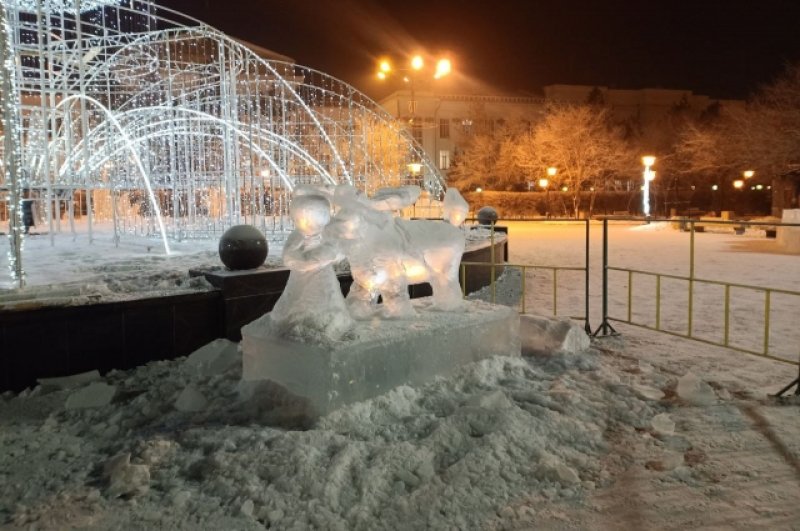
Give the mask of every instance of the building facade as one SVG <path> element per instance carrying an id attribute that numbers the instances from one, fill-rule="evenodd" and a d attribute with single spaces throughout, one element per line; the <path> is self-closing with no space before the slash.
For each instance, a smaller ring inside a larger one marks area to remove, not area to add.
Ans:
<path id="1" fill-rule="evenodd" d="M 617 122 L 634 122 L 641 128 L 659 127 L 675 109 L 685 110 L 689 115 L 698 116 L 717 105 L 744 105 L 740 100 L 719 100 L 687 90 L 655 89 L 648 88 L 635 90 L 615 89 L 599 86 L 557 84 L 544 87 L 542 97 L 477 94 L 442 93 L 433 91 L 398 90 L 379 102 L 389 113 L 408 127 L 415 139 L 444 174 L 449 170 L 466 135 L 480 128 L 489 129 L 512 120 L 527 120 L 533 123 L 542 116 L 548 103 L 567 103 L 574 104 L 593 103 L 608 108 Z"/>

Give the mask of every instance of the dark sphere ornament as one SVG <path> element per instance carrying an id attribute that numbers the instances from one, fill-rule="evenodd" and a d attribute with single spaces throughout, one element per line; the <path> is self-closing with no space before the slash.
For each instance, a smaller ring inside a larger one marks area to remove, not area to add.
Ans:
<path id="1" fill-rule="evenodd" d="M 268 246 L 265 236 L 256 228 L 250 225 L 237 225 L 228 229 L 222 236 L 219 243 L 219 256 L 224 265 L 231 270 L 244 270 L 257 268 L 263 264 L 268 254 Z"/>
<path id="2" fill-rule="evenodd" d="M 498 217 L 498 213 L 493 207 L 489 206 L 485 206 L 478 211 L 477 215 L 477 219 L 480 225 L 493 225 L 497 221 Z"/>

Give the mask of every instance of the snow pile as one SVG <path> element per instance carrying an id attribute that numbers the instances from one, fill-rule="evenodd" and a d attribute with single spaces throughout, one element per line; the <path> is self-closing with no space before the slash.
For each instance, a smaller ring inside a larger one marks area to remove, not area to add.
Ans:
<path id="1" fill-rule="evenodd" d="M 494 294 L 491 285 L 486 286 L 467 295 L 467 300 L 480 300 L 506 306 L 516 306 L 520 303 L 521 293 L 522 274 L 520 268 L 508 267 L 504 267 L 503 273 L 496 277 L 494 288 Z"/>
<path id="2" fill-rule="evenodd" d="M 697 406 L 707 406 L 716 402 L 716 395 L 710 385 L 691 372 L 688 372 L 678 380 L 676 391 L 678 396 L 689 404 Z"/>
<path id="3" fill-rule="evenodd" d="M 553 353 L 578 354 L 587 350 L 590 346 L 590 339 L 582 327 L 567 318 L 550 318 L 533 315 L 520 315 L 520 336 L 522 347 L 522 354 L 526 356 L 547 355 Z"/>
<path id="4" fill-rule="evenodd" d="M 568 360 L 541 365 L 518 358 L 495 358 L 464 367 L 454 378 L 442 379 L 421 388 L 401 387 L 375 399 L 347 406 L 321 419 L 312 429 L 302 429 L 291 399 L 267 383 L 241 384 L 239 365 L 229 363 L 235 351 L 230 343 L 214 342 L 184 360 L 153 363 L 130 372 L 114 372 L 79 389 L 46 391 L 44 387 L 1 402 L 3 423 L 0 433 L 0 516 L 18 525 L 56 523 L 54 511 L 63 509 L 64 499 L 77 507 L 60 526 L 77 524 L 92 528 L 148 524 L 152 527 L 244 528 L 255 523 L 276 527 L 393 528 L 492 527 L 500 522 L 510 503 L 524 495 L 539 501 L 577 499 L 613 480 L 602 459 L 609 452 L 607 433 L 647 429 L 659 406 L 618 385 L 617 379 L 598 364 L 598 352 L 587 352 L 583 364 Z M 82 401 L 80 410 L 63 407 L 81 393 L 98 399 Z M 116 389 L 111 404 L 101 389 Z"/>

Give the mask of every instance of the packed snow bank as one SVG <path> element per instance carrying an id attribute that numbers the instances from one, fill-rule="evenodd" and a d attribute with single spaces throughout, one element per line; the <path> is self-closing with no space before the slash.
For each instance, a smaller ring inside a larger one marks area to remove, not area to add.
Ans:
<path id="1" fill-rule="evenodd" d="M 229 365 L 231 344 L 211 344 L 187 359 L 153 363 L 129 372 L 114 372 L 76 388 L 41 387 L 0 401 L 0 523 L 44 529 L 172 528 L 191 529 L 323 528 L 336 529 L 544 528 L 565 527 L 592 529 L 621 528 L 635 520 L 617 502 L 633 498 L 655 528 L 676 522 L 725 526 L 717 517 L 726 513 L 753 527 L 797 521 L 797 478 L 748 421 L 736 405 L 763 412 L 763 407 L 746 390 L 775 372 L 764 360 L 742 359 L 748 371 L 731 370 L 709 383 L 718 405 L 694 407 L 675 395 L 686 364 L 678 349 L 661 358 L 664 347 L 633 339 L 630 346 L 615 337 L 578 355 L 558 354 L 529 358 L 496 357 L 463 367 L 455 375 L 418 387 L 402 386 L 373 399 L 348 405 L 308 426 L 297 417 L 297 404 L 268 383 L 241 383 L 240 362 Z M 800 452 L 797 425 L 781 418 L 793 412 L 785 408 L 761 413 L 773 424 L 773 439 L 788 444 L 788 453 Z M 110 404 L 98 403 L 79 409 L 65 409 L 66 399 L 99 383 L 117 389 Z M 703 355 L 691 355 L 704 375 L 714 374 L 716 359 L 707 348 Z M 761 474 L 771 479 L 765 486 L 739 487 Z M 659 390 L 658 398 L 648 397 L 641 389 Z M 728 352 L 717 359 L 730 369 Z"/>
<path id="2" fill-rule="evenodd" d="M 575 499 L 612 480 L 600 457 L 608 452 L 607 430 L 645 428 L 659 407 L 617 387 L 616 380 L 599 365 L 597 352 L 587 353 L 588 363 L 580 368 L 569 364 L 540 366 L 518 358 L 497 357 L 463 367 L 455 376 L 420 387 L 403 386 L 377 398 L 347 406 L 323 418 L 311 430 L 292 429 L 294 404 L 268 385 L 240 384 L 241 366 L 215 362 L 233 354 L 227 346 L 211 344 L 184 360 L 154 363 L 130 372 L 114 372 L 77 390 L 37 390 L 3 401 L 0 468 L 4 477 L 0 491 L 4 517 L 19 525 L 36 524 L 84 525 L 95 528 L 146 522 L 154 527 L 181 527 L 201 522 L 204 528 L 227 526 L 245 528 L 258 522 L 277 527 L 385 528 L 468 527 L 491 525 L 504 505 L 530 491 L 542 499 Z M 64 408 L 65 400 L 100 385 L 115 389 L 114 402 L 84 403 L 81 409 Z M 68 501 L 81 509 L 73 512 L 74 521 L 59 521 L 55 514 Z"/>

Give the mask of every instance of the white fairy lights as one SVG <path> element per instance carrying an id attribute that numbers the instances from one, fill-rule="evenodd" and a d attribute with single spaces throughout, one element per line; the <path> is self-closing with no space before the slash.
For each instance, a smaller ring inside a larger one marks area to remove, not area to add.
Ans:
<path id="1" fill-rule="evenodd" d="M 287 207 L 286 197 L 297 185 L 351 183 L 367 193 L 379 188 L 409 182 L 408 163 L 421 162 L 420 175 L 436 197 L 443 191 L 443 178 L 398 124 L 372 100 L 342 81 L 315 70 L 280 61 L 267 60 L 214 29 L 150 2 L 135 0 L 0 0 L 6 40 L 2 69 L 8 96 L 3 102 L 5 172 L 0 178 L 0 200 L 10 198 L 12 266 L 21 283 L 23 223 L 20 210 L 23 191 L 43 207 L 51 234 L 61 231 L 63 215 L 73 231 L 76 219 L 85 217 L 89 231 L 97 220 L 113 222 L 115 239 L 135 235 L 166 239 L 217 237 L 230 225 L 248 223 L 278 235 Z"/>

